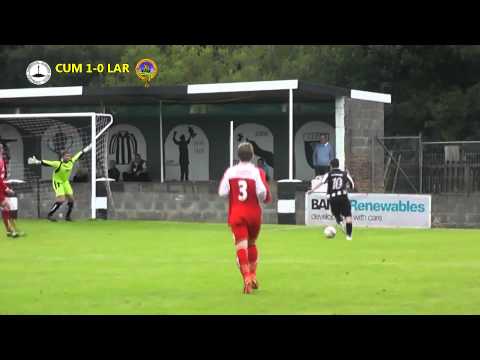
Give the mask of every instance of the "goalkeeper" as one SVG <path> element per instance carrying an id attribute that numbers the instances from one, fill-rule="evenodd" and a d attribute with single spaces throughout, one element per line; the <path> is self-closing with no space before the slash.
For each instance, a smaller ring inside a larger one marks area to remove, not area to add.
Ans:
<path id="1" fill-rule="evenodd" d="M 53 221 L 57 221 L 53 217 L 54 213 L 59 209 L 66 200 L 68 208 L 65 220 L 68 221 L 72 221 L 71 217 L 71 213 L 74 206 L 74 201 L 73 190 L 69 181 L 70 176 L 75 163 L 79 159 L 87 152 L 91 149 L 91 144 L 84 149 L 73 156 L 67 151 L 62 151 L 60 160 L 56 161 L 44 160 L 37 160 L 34 155 L 28 159 L 28 165 L 38 165 L 49 166 L 54 168 L 52 176 L 52 184 L 56 197 L 55 201 L 48 214 L 48 220 Z"/>

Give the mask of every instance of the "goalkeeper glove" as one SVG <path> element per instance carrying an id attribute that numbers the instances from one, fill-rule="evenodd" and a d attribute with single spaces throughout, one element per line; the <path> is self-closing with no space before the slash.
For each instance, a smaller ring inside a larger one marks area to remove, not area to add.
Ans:
<path id="1" fill-rule="evenodd" d="M 37 165 L 41 164 L 41 161 L 35 158 L 37 157 L 33 156 L 29 158 L 28 159 L 27 163 L 30 165 Z"/>
<path id="2" fill-rule="evenodd" d="M 92 146 L 91 144 L 87 146 L 81 151 L 84 153 L 85 153 L 91 150 Z"/>

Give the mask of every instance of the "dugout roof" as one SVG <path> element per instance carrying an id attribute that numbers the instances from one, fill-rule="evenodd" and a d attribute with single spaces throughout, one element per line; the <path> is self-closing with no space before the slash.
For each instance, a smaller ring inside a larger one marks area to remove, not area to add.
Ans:
<path id="1" fill-rule="evenodd" d="M 81 86 L 65 87 L 40 87 L 20 89 L 0 89 L 0 107 L 14 107 L 68 105 L 74 106 L 81 105 L 147 104 L 170 103 L 187 104 L 240 103 L 252 104 L 257 103 L 286 103 L 290 100 L 288 90 L 292 89 L 295 102 L 334 102 L 336 97 L 343 96 L 365 100 L 390 103 L 390 95 L 377 93 L 366 92 L 345 88 L 321 85 L 298 80 L 282 80 L 278 81 L 268 81 L 188 85 L 160 86 L 153 86 L 146 88 L 141 85 L 137 86 L 117 87 L 85 87 Z"/>
<path id="2" fill-rule="evenodd" d="M 336 106 L 335 124 L 338 150 L 337 155 L 343 168 L 344 152 L 343 140 L 345 136 L 344 121 L 344 102 L 340 101 L 337 109 L 337 99 L 341 100 L 343 97 L 385 103 L 391 103 L 391 95 L 316 84 L 297 80 L 278 80 L 273 81 L 241 82 L 167 86 L 154 86 L 146 88 L 142 86 L 122 87 L 106 87 L 102 88 L 75 86 L 71 87 L 42 87 L 19 89 L 0 89 L 0 108 L 11 108 L 67 105 L 67 106 L 90 105 L 94 106 L 111 105 L 131 105 L 171 103 L 176 104 L 243 104 L 288 103 L 289 145 L 289 171 L 288 182 L 298 182 L 293 177 L 293 108 L 294 102 L 333 102 Z M 230 120 L 230 165 L 233 165 L 233 122 Z M 163 144 L 160 148 L 161 160 L 161 181 L 164 182 Z M 160 114 L 159 118 L 161 134 L 163 130 L 162 110 L 160 106 Z"/>

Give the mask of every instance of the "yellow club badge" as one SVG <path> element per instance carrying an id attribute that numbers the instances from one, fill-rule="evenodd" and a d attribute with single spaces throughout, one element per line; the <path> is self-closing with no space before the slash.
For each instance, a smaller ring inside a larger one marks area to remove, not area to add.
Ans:
<path id="1" fill-rule="evenodd" d="M 140 80 L 145 82 L 145 87 L 149 87 L 152 80 L 157 76 L 158 72 L 158 66 L 156 62 L 151 59 L 145 58 L 138 61 L 135 68 L 135 72 L 137 76 Z"/>

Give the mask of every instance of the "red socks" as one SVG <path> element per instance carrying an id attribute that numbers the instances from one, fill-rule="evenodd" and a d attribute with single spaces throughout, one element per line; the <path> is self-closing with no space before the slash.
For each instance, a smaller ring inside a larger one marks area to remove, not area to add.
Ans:
<path id="1" fill-rule="evenodd" d="M 241 249 L 237 250 L 237 259 L 240 269 L 240 271 L 244 279 L 245 279 L 251 276 L 255 277 L 256 275 L 257 264 L 258 256 L 258 251 L 256 245 L 251 245 L 246 249 Z"/>
<path id="2" fill-rule="evenodd" d="M 254 276 L 256 275 L 257 261 L 258 257 L 258 253 L 256 245 L 252 245 L 248 247 L 248 257 L 249 267 L 250 273 Z"/>
<path id="3" fill-rule="evenodd" d="M 244 279 L 247 279 L 250 275 L 249 266 L 249 262 L 248 253 L 246 249 L 241 249 L 237 250 L 237 257 L 240 268 L 240 271 Z"/>

